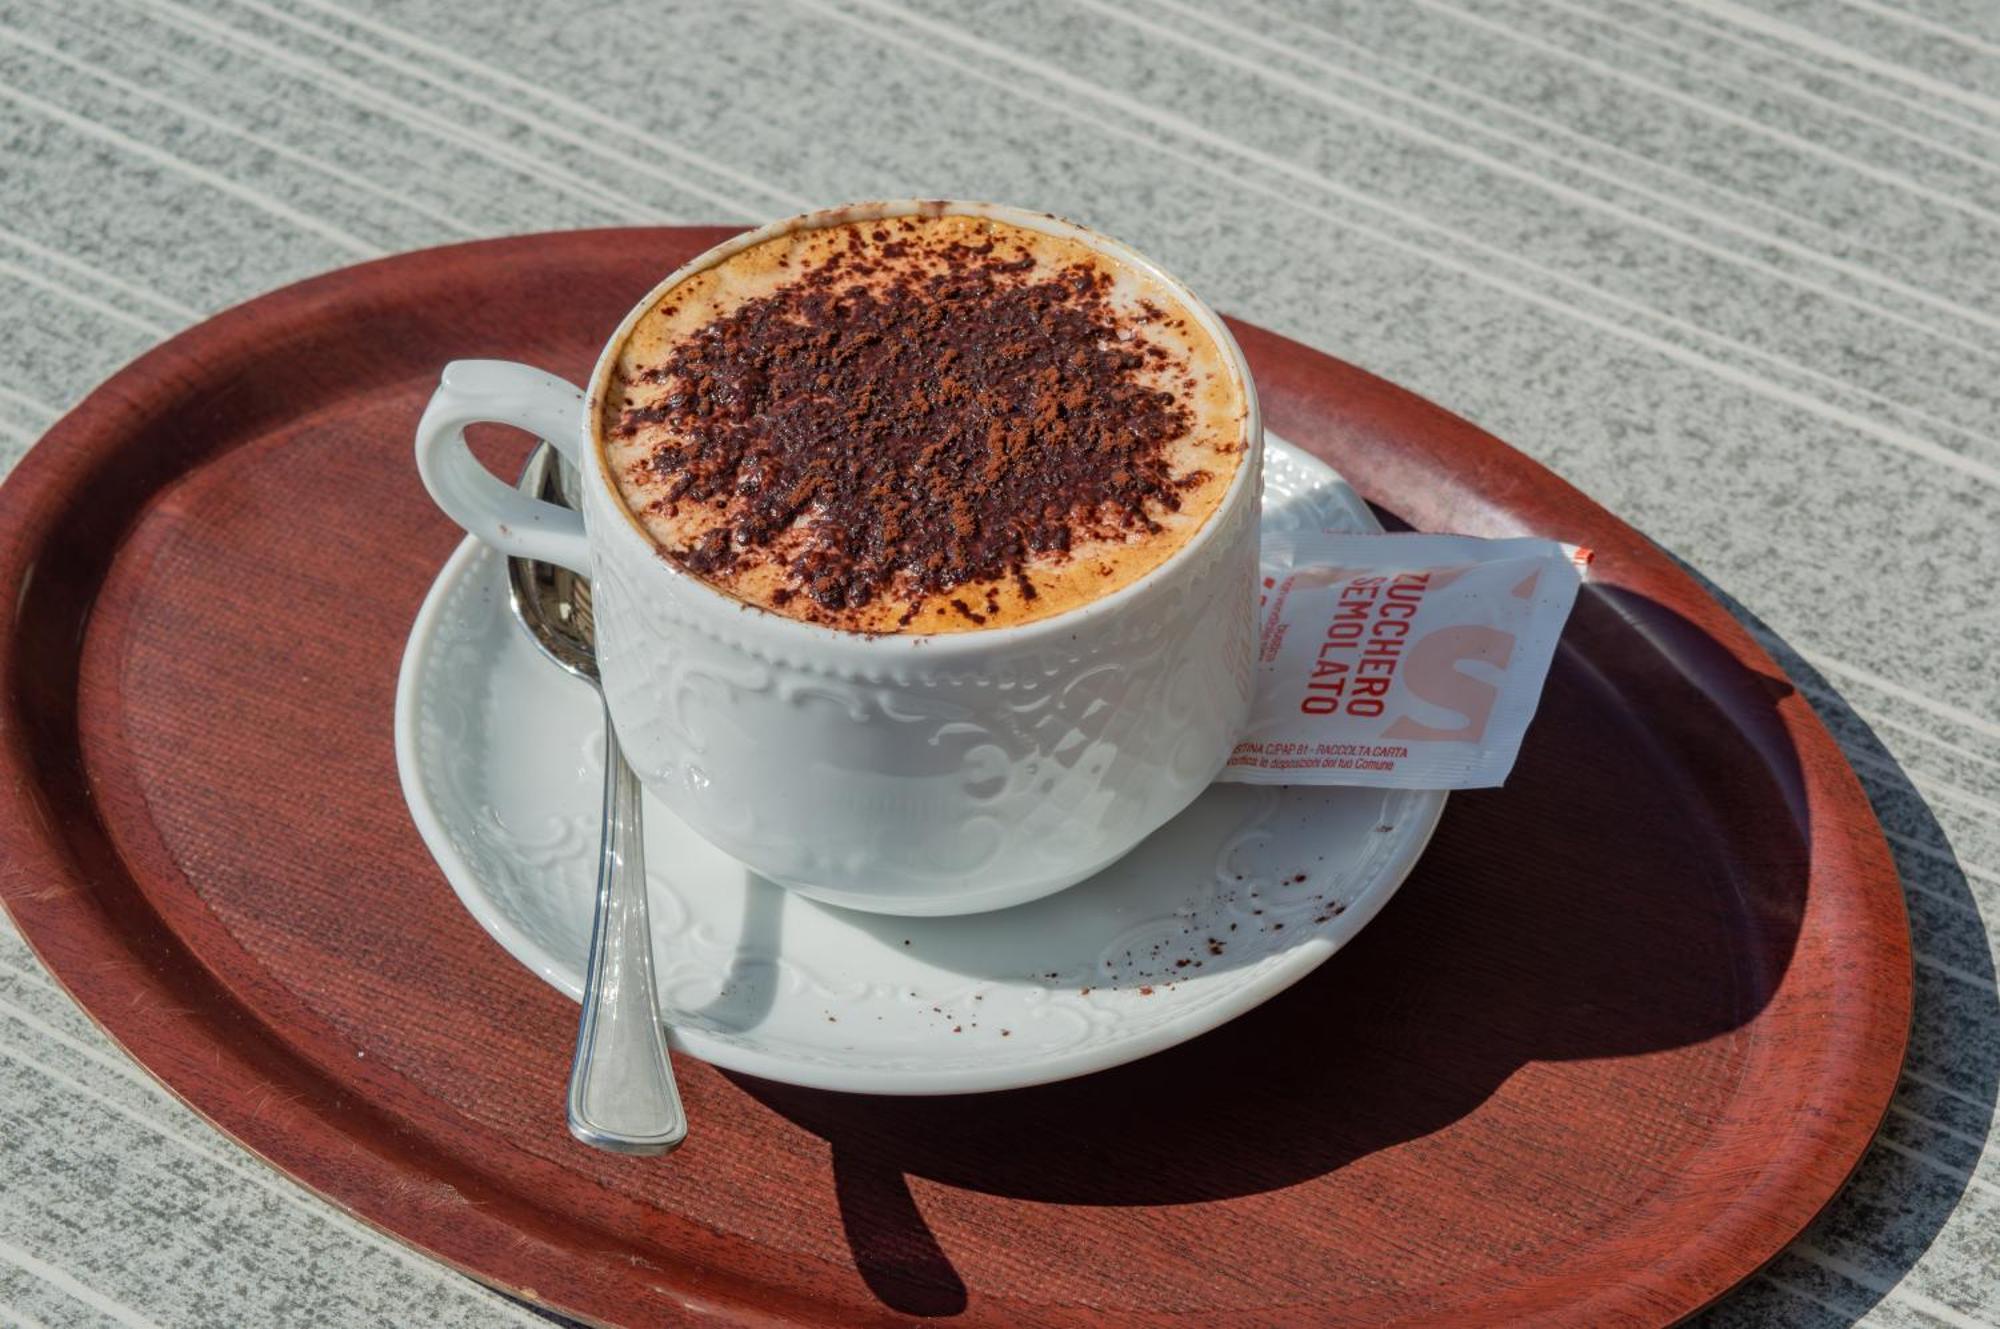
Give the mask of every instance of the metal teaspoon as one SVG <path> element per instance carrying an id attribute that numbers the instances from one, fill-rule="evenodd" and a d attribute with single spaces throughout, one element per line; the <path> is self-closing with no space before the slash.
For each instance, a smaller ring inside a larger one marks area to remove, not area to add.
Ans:
<path id="1" fill-rule="evenodd" d="M 640 783 L 623 757 L 607 706 L 605 710 L 605 804 L 592 935 L 576 1049 L 567 1094 L 568 1126 L 573 1136 L 587 1145 L 624 1154 L 647 1155 L 671 1151 L 686 1138 L 687 1121 L 674 1079 L 657 1002 L 647 904 Z M 512 611 L 544 655 L 569 673 L 590 683 L 602 699 L 588 580 L 553 564 L 510 556 L 508 568 Z M 516 486 L 533 497 L 567 506 L 560 458 L 544 443 L 530 457 Z"/>

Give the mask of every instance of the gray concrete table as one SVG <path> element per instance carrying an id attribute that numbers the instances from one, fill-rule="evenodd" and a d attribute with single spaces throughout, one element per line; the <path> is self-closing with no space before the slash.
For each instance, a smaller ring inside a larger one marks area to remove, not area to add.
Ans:
<path id="1" fill-rule="evenodd" d="M 1710 578 L 1784 664 L 1847 748 L 1894 844 L 1914 925 L 1918 1006 L 1911 1058 L 1884 1133 L 1849 1190 L 1803 1239 L 1709 1316 L 1716 1324 L 2000 1326 L 2000 1154 L 1992 1143 L 2000 1032 L 1994 977 L 2000 910 L 2000 416 L 2000 5 L 1990 0 L 1287 0 L 1238 5 L 1112 0 L 782 0 L 561 14 L 553 4 L 390 0 L 352 11 L 321 0 L 63 0 L 0 10 L 0 470 L 103 376 L 172 332 L 268 288 L 357 259 L 471 236 L 638 221 L 753 221 L 859 196 L 946 195 L 1018 201 L 1085 219 L 1153 253 L 1216 304 L 1406 384 L 1544 460 Z M 12 931 L 0 926 L 0 1323 L 27 1325 L 485 1325 L 539 1322 L 534 1314 L 362 1227 L 255 1162 L 153 1086 L 59 993 Z"/>

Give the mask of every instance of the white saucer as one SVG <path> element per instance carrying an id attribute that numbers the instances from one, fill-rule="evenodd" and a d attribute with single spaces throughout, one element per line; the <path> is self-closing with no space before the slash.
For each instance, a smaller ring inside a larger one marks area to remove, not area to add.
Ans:
<path id="1" fill-rule="evenodd" d="M 1412 869 L 1445 804 L 1442 792 L 1216 786 L 1126 858 L 1094 879 L 1038 902 L 983 915 L 908 920 L 847 912 L 791 895 L 712 847 L 649 797 L 646 847 L 660 992 L 676 1049 L 732 1070 L 801 1086 L 886 1094 L 955 1094 L 1029 1086 L 1107 1068 L 1178 1044 L 1253 1008 L 1316 968 L 1369 921 Z M 508 614 L 501 557 L 469 538 L 455 552 L 428 593 L 405 651 L 396 705 L 397 755 L 405 797 L 424 840 L 466 908 L 504 949 L 574 1000 L 579 996 L 590 925 L 601 795 L 601 711 L 591 690 L 545 662 Z M 1267 438 L 1265 530 L 1378 530 L 1365 505 L 1330 468 L 1276 438 Z"/>

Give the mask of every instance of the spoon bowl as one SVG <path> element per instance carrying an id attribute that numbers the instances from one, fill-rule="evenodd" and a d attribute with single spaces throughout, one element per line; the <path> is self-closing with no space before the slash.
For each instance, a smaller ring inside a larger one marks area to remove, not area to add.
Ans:
<path id="1" fill-rule="evenodd" d="M 511 556 L 507 561 L 511 609 L 539 650 L 562 669 L 595 685 L 600 682 L 596 658 L 589 580 L 559 565 Z M 569 506 L 564 490 L 561 459 L 551 446 L 542 444 L 528 457 L 516 486 L 530 497 Z"/>

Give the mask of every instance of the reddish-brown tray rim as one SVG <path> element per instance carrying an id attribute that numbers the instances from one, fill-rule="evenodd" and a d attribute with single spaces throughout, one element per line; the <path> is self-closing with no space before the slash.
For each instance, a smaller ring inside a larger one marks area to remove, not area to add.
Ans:
<path id="1" fill-rule="evenodd" d="M 354 1214 L 481 1278 L 576 1312 L 605 1316 L 619 1304 L 676 1304 L 689 1314 L 811 1321 L 812 1304 L 730 1265 L 721 1240 L 683 1223 L 687 1264 L 643 1273 L 610 1235 L 649 1216 L 626 1201 L 608 1200 L 597 1232 L 580 1234 L 537 1205 L 524 1180 L 568 1184 L 567 1176 L 531 1160 L 500 1174 L 461 1161 L 493 1146 L 392 1073 L 356 1068 L 329 1076 L 338 1049 L 325 1029 L 281 1024 L 290 1003 L 252 971 L 217 973 L 131 883 L 104 825 L 135 810 L 101 806 L 78 768 L 58 759 L 76 748 L 75 638 L 131 511 L 203 454 L 198 442 L 138 456 L 149 422 L 198 399 L 203 410 L 229 411 L 230 385 L 214 381 L 215 366 L 314 336 L 333 317 L 381 331 L 398 304 L 483 272 L 567 256 L 581 264 L 617 248 L 706 247 L 726 230 L 576 232 L 479 242 L 377 261 L 302 282 L 219 315 L 138 358 L 60 421 L 0 489 L 0 583 L 11 590 L 0 616 L 0 898 L 42 961 L 93 1018 L 173 1092 L 254 1153 Z M 1748 1276 L 1820 1212 L 1863 1155 L 1892 1095 L 1907 1037 L 1912 1000 L 1908 932 L 1896 873 L 1866 798 L 1831 737 L 1796 694 L 1774 710 L 1796 760 L 1811 859 L 1805 942 L 1838 947 L 1843 963 L 1820 976 L 1836 990 L 1815 998 L 1827 1018 L 1799 1073 L 1811 1076 L 1818 1120 L 1790 1124 L 1767 1163 L 1770 1182 L 1620 1286 L 1574 1289 L 1605 1322 L 1690 1313 Z M 1527 457 L 1412 394 L 1302 346 L 1241 323 L 1234 325 L 1268 399 L 1285 403 L 1272 427 L 1331 461 L 1369 498 L 1396 508 L 1399 497 L 1454 476 L 1428 510 L 1472 532 L 1556 534 L 1594 549 L 1593 584 L 1667 603 L 1751 675 L 1780 676 L 1771 659 L 1721 607 L 1655 546 Z M 101 502 L 102 483 L 115 474 L 133 499 L 123 514 Z M 1352 447 L 1365 430 L 1396 436 L 1398 449 Z M 439 1186 L 464 1202 L 439 1206 Z"/>

